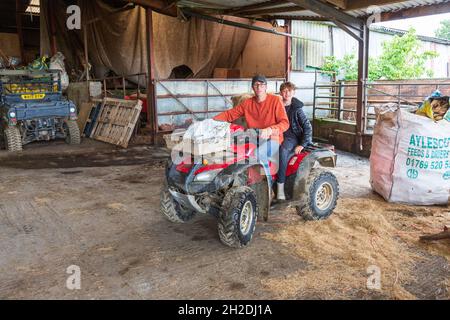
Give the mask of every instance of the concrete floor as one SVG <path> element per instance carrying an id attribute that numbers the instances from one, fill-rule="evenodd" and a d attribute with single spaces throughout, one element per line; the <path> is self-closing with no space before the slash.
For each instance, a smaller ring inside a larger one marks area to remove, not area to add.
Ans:
<path id="1" fill-rule="evenodd" d="M 296 255 L 286 246 L 261 236 L 301 222 L 299 217 L 289 212 L 276 212 L 268 222 L 258 222 L 256 234 L 251 245 L 243 250 L 234 250 L 222 245 L 218 238 L 216 220 L 211 217 L 197 217 L 192 222 L 181 225 L 169 223 L 159 214 L 159 192 L 163 176 L 163 168 L 167 154 L 165 149 L 137 146 L 124 150 L 86 139 L 81 146 L 67 146 L 61 142 L 56 142 L 30 145 L 20 156 L 0 152 L 0 299 L 249 299 L 270 299 L 279 297 L 262 284 L 263 279 L 284 277 L 299 270 L 305 270 L 307 262 Z M 340 152 L 340 168 L 335 170 L 341 184 L 341 198 L 374 197 L 368 183 L 368 160 Z M 449 261 L 437 255 L 425 253 L 429 259 L 436 259 L 439 263 L 430 271 L 439 284 L 449 276 Z M 411 286 L 411 293 L 419 298 L 447 298 L 447 288 L 443 287 L 437 290 Z M 67 268 L 72 265 L 79 266 L 81 271 L 81 290 L 67 290 Z M 382 293 L 369 292 L 364 287 L 357 287 L 345 297 L 359 299 L 390 298 Z M 326 298 L 319 292 L 299 291 L 292 299 Z M 427 281 L 429 275 L 424 275 L 422 281 Z"/>

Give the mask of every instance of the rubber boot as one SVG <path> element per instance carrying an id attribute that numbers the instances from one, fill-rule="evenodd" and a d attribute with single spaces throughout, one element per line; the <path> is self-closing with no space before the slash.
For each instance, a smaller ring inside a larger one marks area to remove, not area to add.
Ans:
<path id="1" fill-rule="evenodd" d="M 277 183 L 277 200 L 286 200 L 285 194 L 284 193 L 284 183 Z"/>

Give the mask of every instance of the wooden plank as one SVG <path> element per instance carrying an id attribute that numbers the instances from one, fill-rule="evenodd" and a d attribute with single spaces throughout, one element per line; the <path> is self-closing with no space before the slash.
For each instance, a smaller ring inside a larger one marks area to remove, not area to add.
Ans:
<path id="1" fill-rule="evenodd" d="M 139 118 L 142 107 L 143 106 L 139 106 L 139 107 L 132 110 L 131 120 L 127 125 L 125 131 L 126 131 L 120 142 L 120 145 L 125 148 L 127 147 L 133 133 L 135 125 L 137 122 Z"/>
<path id="2" fill-rule="evenodd" d="M 159 13 L 162 14 L 174 17 L 177 17 L 178 13 L 176 4 L 172 1 L 173 2 L 169 4 L 167 1 L 161 0 L 129 0 L 129 1 L 150 9 Z"/>
<path id="3" fill-rule="evenodd" d="M 328 0 L 326 1 L 334 5 L 335 5 L 341 9 L 344 9 L 345 11 L 347 4 L 347 0 Z"/>

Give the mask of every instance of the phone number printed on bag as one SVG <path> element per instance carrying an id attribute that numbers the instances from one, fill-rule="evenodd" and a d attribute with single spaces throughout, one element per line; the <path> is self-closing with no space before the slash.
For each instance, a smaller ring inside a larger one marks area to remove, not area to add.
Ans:
<path id="1" fill-rule="evenodd" d="M 434 170 L 436 171 L 450 169 L 450 159 L 449 161 L 450 150 L 446 149 L 450 147 L 450 139 L 439 139 L 415 135 L 412 135 L 410 139 L 410 146 L 407 153 L 408 158 L 406 159 L 407 173 L 408 178 L 413 179 L 417 179 L 419 175 L 419 170 Z"/>

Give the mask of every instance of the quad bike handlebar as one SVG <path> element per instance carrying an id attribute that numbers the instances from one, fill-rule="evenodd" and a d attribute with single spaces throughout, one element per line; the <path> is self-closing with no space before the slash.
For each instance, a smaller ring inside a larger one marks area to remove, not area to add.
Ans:
<path id="1" fill-rule="evenodd" d="M 256 146 L 258 146 L 267 141 L 269 139 L 263 139 L 261 136 L 262 129 L 251 128 L 244 131 L 238 131 L 232 134 L 232 141 L 237 145 L 243 145 L 247 143 L 252 144 Z"/>

